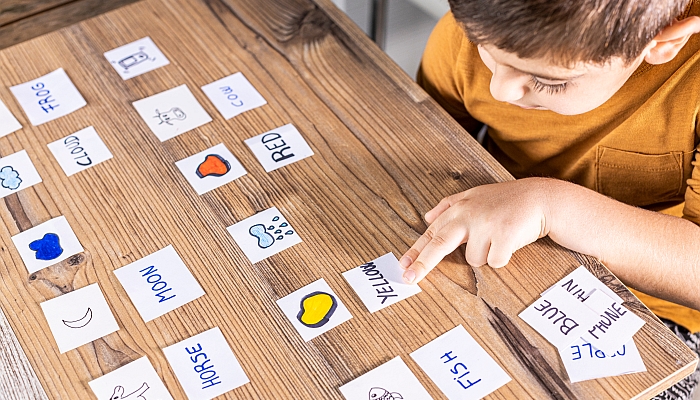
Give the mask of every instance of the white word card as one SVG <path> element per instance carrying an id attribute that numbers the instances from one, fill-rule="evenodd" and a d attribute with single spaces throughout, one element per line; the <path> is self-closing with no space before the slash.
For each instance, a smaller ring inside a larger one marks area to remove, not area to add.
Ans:
<path id="1" fill-rule="evenodd" d="M 293 163 L 314 154 L 312 150 L 297 129 L 290 123 L 279 128 L 246 140 L 244 140 L 264 168 L 266 172 L 270 172 L 282 167 Z"/>
<path id="2" fill-rule="evenodd" d="M 242 73 L 239 72 L 203 86 L 201 88 L 222 115 L 226 120 L 230 119 L 244 112 L 268 104 L 262 96 L 245 77 Z"/>
<path id="3" fill-rule="evenodd" d="M 595 290 L 589 297 L 585 304 L 593 311 L 597 314 L 597 322 L 593 325 L 586 326 L 587 333 L 582 336 L 585 342 L 592 344 L 596 348 L 606 352 L 613 352 L 617 350 L 631 339 L 632 337 L 645 323 L 641 318 L 601 291 Z"/>
<path id="4" fill-rule="evenodd" d="M 270 256 L 278 253 L 292 246 L 302 242 L 300 237 L 276 207 L 272 207 L 226 228 L 251 263 L 256 263 Z"/>
<path id="5" fill-rule="evenodd" d="M 449 399 L 479 399 L 491 393 L 507 383 L 512 379 L 474 339 L 463 326 L 459 325 L 436 339 L 413 352 L 411 356 L 414 360 L 443 392 Z"/>
<path id="6" fill-rule="evenodd" d="M 4 103 L 0 100 L 0 137 L 5 136 L 22 128 L 21 124 L 19 122 L 10 111 Z"/>
<path id="7" fill-rule="evenodd" d="M 209 400 L 250 382 L 227 342 L 220 329 L 216 327 L 163 349 L 165 355 L 177 377 L 185 393 L 189 399 L 196 399 Z"/>
<path id="8" fill-rule="evenodd" d="M 212 120 L 185 84 L 135 102 L 132 104 L 151 130 L 158 138 L 162 142 L 201 126 Z"/>
<path id="9" fill-rule="evenodd" d="M 48 147 L 67 176 L 71 176 L 76 173 L 82 171 L 109 159 L 113 157 L 111 153 L 97 133 L 94 127 L 90 126 L 64 138 L 58 140 L 49 144 Z"/>
<path id="10" fill-rule="evenodd" d="M 89 382 L 88 383 L 96 398 L 102 400 L 110 399 L 159 400 L 171 400 L 173 399 L 150 362 L 145 356 L 105 375 Z"/>
<path id="11" fill-rule="evenodd" d="M 201 195 L 226 184 L 245 175 L 247 173 L 245 169 L 233 154 L 226 148 L 224 144 L 219 144 L 208 149 L 186 158 L 177 162 L 176 165 L 197 193 Z"/>
<path id="12" fill-rule="evenodd" d="M 390 400 L 394 399 L 429 400 L 433 399 L 419 381 L 400 357 L 397 357 L 384 364 L 372 370 L 339 388 L 346 400 Z"/>
<path id="13" fill-rule="evenodd" d="M 389 253 L 376 259 L 346 272 L 342 274 L 358 295 L 370 312 L 373 313 L 418 293 L 422 291 L 418 285 L 406 284 L 402 278 L 402 270 L 397 259 L 393 253 Z"/>
<path id="14" fill-rule="evenodd" d="M 130 43 L 104 53 L 105 57 L 124 81 L 169 64 L 169 61 L 152 40 L 149 36 Z"/>
<path id="15" fill-rule="evenodd" d="M 10 89 L 22 107 L 32 125 L 37 126 L 69 114 L 85 106 L 86 102 L 63 69 L 59 68 L 53 72 L 31 81 L 18 85 L 10 87 Z"/>
<path id="16" fill-rule="evenodd" d="M 556 287 L 562 287 L 573 296 L 576 296 L 581 302 L 585 302 L 589 295 L 595 290 L 599 290 L 618 302 L 619 305 L 624 301 L 616 293 L 596 277 L 583 266 L 580 266 L 544 292 L 541 294 L 543 295 L 550 290 Z"/>
<path id="17" fill-rule="evenodd" d="M 597 349 L 590 344 L 580 339 L 569 346 L 565 348 L 559 349 L 560 355 L 567 372 L 572 383 L 588 380 L 646 371 L 646 368 L 640 355 L 635 343 L 631 340 L 616 351 L 607 353 Z"/>
<path id="18" fill-rule="evenodd" d="M 0 198 L 2 198 L 43 181 L 25 150 L 22 150 L 4 157 L 0 158 Z"/>
<path id="19" fill-rule="evenodd" d="M 114 271 L 117 277 L 144 321 L 148 322 L 198 298 L 205 294 L 202 288 L 172 246 L 172 244 L 162 249 Z"/>
<path id="20" fill-rule="evenodd" d="M 84 251 L 83 247 L 65 217 L 59 216 L 20 233 L 11 238 L 30 274 L 47 267 L 55 264 Z"/>
<path id="21" fill-rule="evenodd" d="M 598 322 L 598 315 L 563 288 L 557 287 L 547 292 L 518 315 L 553 345 L 558 348 L 567 346 L 585 334 L 587 329 Z"/>
<path id="22" fill-rule="evenodd" d="M 95 283 L 44 302 L 40 305 L 59 349 L 60 353 L 64 353 L 109 334 L 118 331 L 119 327 L 103 294 L 98 284 Z"/>
<path id="23" fill-rule="evenodd" d="M 352 318 L 350 312 L 337 297 L 325 280 L 320 279 L 276 301 L 278 305 L 304 340 L 308 341 Z"/>

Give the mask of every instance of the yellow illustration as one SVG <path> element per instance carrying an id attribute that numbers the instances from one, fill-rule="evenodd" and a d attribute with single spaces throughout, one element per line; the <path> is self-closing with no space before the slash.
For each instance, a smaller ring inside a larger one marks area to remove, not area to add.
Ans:
<path id="1" fill-rule="evenodd" d="M 324 292 L 317 291 L 303 297 L 300 303 L 300 310 L 296 318 L 304 325 L 308 327 L 315 328 L 321 327 L 327 323 L 337 307 L 337 302 L 334 296 Z"/>

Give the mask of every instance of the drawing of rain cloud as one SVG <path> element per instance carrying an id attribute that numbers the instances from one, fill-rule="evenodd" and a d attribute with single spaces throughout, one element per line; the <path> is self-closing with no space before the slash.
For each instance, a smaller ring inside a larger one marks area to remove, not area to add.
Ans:
<path id="1" fill-rule="evenodd" d="M 23 180 L 19 177 L 19 173 L 11 166 L 4 166 L 0 171 L 0 184 L 5 188 L 13 190 L 18 189 L 22 181 Z"/>

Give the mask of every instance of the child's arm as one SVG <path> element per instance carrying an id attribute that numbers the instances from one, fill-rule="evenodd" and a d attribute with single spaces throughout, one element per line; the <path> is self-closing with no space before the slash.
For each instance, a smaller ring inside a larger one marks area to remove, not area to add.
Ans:
<path id="1" fill-rule="evenodd" d="M 444 199 L 424 217 L 430 226 L 401 260 L 402 268 L 408 268 L 403 277 L 408 282 L 418 282 L 444 257 L 466 242 L 466 258 L 469 265 L 478 266 L 488 264 L 493 267 L 504 267 L 516 250 L 547 235 L 562 246 L 598 258 L 626 284 L 646 293 L 700 310 L 700 227 L 686 220 L 626 205 L 583 187 L 563 181 L 545 178 L 530 178 L 476 187 Z"/>

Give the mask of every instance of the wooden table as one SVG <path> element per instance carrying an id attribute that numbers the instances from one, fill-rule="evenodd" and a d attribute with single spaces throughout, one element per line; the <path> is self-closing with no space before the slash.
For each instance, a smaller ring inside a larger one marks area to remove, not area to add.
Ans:
<path id="1" fill-rule="evenodd" d="M 489 397 L 510 399 L 647 398 L 692 372 L 698 359 L 597 261 L 561 249 L 544 239 L 516 253 L 510 265 L 504 269 L 470 268 L 456 251 L 421 283 L 423 293 L 370 315 L 340 273 L 391 251 L 400 256 L 427 227 L 420 216 L 444 196 L 481 184 L 513 179 L 328 0 L 145 0 L 0 51 L 0 96 L 26 128 L 0 139 L 2 156 L 26 148 L 45 181 L 0 201 L 0 306 L 7 319 L 0 319 L 0 398 L 91 399 L 88 382 L 146 354 L 175 398 L 185 396 L 160 349 L 212 327 L 220 327 L 252 382 L 225 395 L 232 399 L 340 399 L 339 386 L 400 355 L 436 399 L 445 398 L 407 354 L 461 323 L 514 379 Z M 541 292 L 582 263 L 626 299 L 626 305 L 647 322 L 635 339 L 649 372 L 571 384 L 554 348 L 516 316 Z M 173 243 L 207 295 L 148 323 L 143 322 L 112 271 Z M 120 331 L 60 355 L 40 308 L 39 303 L 98 281 L 121 327 Z M 305 344 L 274 301 L 319 278 L 325 279 L 351 311 L 353 319 Z M 7 87 L 41 76 L 63 66 L 89 104 L 72 115 L 32 128 Z M 181 84 L 187 84 L 215 121 L 163 143 L 150 132 L 130 103 Z M 297 229 L 305 242 L 252 266 L 224 228 L 271 206 L 277 206 Z M 67 216 L 86 252 L 29 276 L 9 237 L 59 215 Z M 173 163 L 222 141 L 248 169 L 248 175 L 205 195 L 197 196 Z M 241 141 L 290 122 L 297 126 L 316 153 L 313 157 L 267 174 Z M 45 144 L 93 124 L 115 158 L 69 178 L 61 170 Z M 241 70 L 269 103 L 226 122 L 199 89 L 203 85 Z M 172 64 L 123 82 L 101 53 L 145 36 L 153 38 Z"/>

